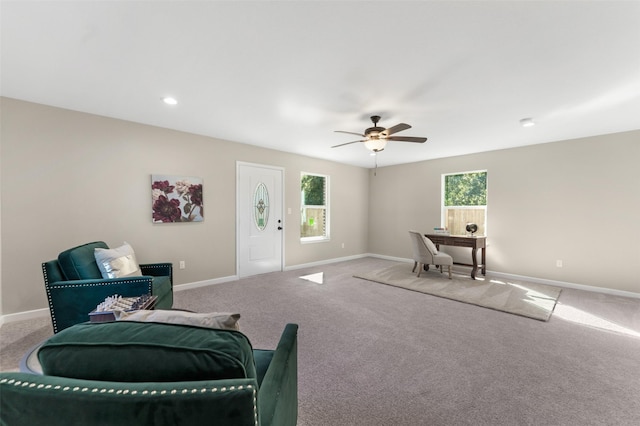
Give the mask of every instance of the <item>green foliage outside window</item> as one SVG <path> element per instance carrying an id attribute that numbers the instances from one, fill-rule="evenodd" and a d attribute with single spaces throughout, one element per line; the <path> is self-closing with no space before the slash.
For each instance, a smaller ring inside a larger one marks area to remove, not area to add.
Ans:
<path id="1" fill-rule="evenodd" d="M 450 175 L 445 175 L 445 206 L 483 206 L 487 204 L 486 190 L 487 172 L 477 172 L 475 173 L 469 173 Z"/>
<path id="2" fill-rule="evenodd" d="M 301 183 L 301 189 L 304 194 L 304 205 L 318 205 L 320 206 L 325 205 L 325 176 L 319 176 L 306 174 L 302 176 Z"/>

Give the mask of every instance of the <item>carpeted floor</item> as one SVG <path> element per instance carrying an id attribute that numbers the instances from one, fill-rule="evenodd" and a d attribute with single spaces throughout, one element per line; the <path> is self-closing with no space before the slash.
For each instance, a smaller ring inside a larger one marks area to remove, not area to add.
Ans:
<path id="1" fill-rule="evenodd" d="M 239 311 L 241 328 L 256 348 L 274 348 L 285 323 L 299 323 L 299 426 L 367 425 L 637 425 L 640 412 L 640 300 L 563 288 L 551 320 L 544 322 L 416 292 L 354 278 L 354 274 L 378 270 L 398 263 L 374 258 L 366 258 L 322 266 L 263 275 L 232 282 L 175 293 L 175 306 L 200 312 Z M 51 334 L 51 326 L 47 319 L 5 324 L 0 330 L 0 369 L 17 369 L 20 355 L 34 344 Z M 324 271 L 323 285 L 298 277 Z"/>
<path id="2" fill-rule="evenodd" d="M 468 274 L 453 274 L 451 279 L 445 274 L 433 269 L 421 273 L 420 278 L 412 270 L 414 265 L 410 263 L 403 263 L 375 271 L 370 271 L 356 274 L 355 277 L 410 290 L 433 295 L 522 316 L 544 321 L 548 321 L 553 311 L 562 289 L 551 286 L 520 281 L 491 279 L 479 275 L 476 280 L 472 280 Z"/>

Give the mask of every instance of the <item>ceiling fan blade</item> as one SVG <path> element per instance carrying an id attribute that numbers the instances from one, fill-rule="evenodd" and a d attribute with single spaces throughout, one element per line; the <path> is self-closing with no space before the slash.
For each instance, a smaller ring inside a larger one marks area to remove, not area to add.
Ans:
<path id="1" fill-rule="evenodd" d="M 333 131 L 339 133 L 343 133 L 355 135 L 362 137 L 366 137 L 364 136 L 366 135 L 359 133 L 344 131 Z"/>
<path id="2" fill-rule="evenodd" d="M 424 137 L 418 137 L 400 136 L 396 136 L 394 137 L 390 137 L 386 138 L 387 140 L 396 141 L 411 142 L 420 143 L 424 143 L 428 139 Z"/>
<path id="3" fill-rule="evenodd" d="M 405 123 L 400 123 L 396 125 L 386 129 L 382 133 L 387 135 L 388 136 L 401 131 L 406 130 L 411 128 L 411 126 Z"/>
<path id="4" fill-rule="evenodd" d="M 365 142 L 365 140 L 359 140 L 357 141 L 353 141 L 337 145 L 330 147 L 333 148 L 340 147 L 342 146 L 351 144 L 359 142 Z"/>

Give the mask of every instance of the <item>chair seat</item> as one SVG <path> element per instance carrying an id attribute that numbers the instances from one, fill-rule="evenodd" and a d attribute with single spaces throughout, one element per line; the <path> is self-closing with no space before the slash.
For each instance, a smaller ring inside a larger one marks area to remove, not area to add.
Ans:
<path id="1" fill-rule="evenodd" d="M 442 265 L 449 266 L 453 265 L 453 258 L 448 254 L 442 252 L 438 252 L 438 254 L 434 255 L 433 256 L 433 260 L 435 265 Z"/>

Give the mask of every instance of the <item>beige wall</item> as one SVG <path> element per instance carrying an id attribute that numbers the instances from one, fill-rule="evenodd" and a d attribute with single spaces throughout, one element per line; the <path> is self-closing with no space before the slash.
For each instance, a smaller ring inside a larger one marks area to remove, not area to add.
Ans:
<path id="1" fill-rule="evenodd" d="M 175 283 L 182 284 L 232 276 L 236 274 L 235 215 L 236 161 L 242 161 L 285 168 L 285 213 L 290 206 L 292 215 L 285 214 L 285 267 L 368 252 L 368 174 L 366 169 L 190 134 L 15 100 L 2 97 L 1 160 L 2 201 L 1 210 L 2 275 L 0 283 L 1 313 L 5 315 L 47 307 L 40 264 L 44 261 L 54 259 L 60 251 L 90 241 L 103 240 L 113 247 L 127 241 L 133 246 L 140 263 L 186 260 L 186 270 L 174 269 Z M 155 173 L 203 177 L 205 220 L 200 223 L 172 224 L 151 224 L 150 175 Z M 331 242 L 316 244 L 299 244 L 300 175 L 301 171 L 331 175 Z"/>
<path id="2" fill-rule="evenodd" d="M 291 266 L 368 253 L 404 258 L 411 257 L 407 229 L 427 230 L 440 224 L 440 175 L 446 173 L 488 169 L 489 202 L 488 213 L 488 269 L 499 272 L 640 293 L 636 268 L 640 261 L 640 229 L 637 225 L 640 209 L 640 183 L 636 164 L 640 154 L 640 131 L 629 132 L 382 168 L 371 170 L 185 133 L 14 100 L 1 97 L 0 172 L 1 192 L 0 209 L 0 314 L 7 315 L 46 307 L 40 264 L 68 247 L 99 239 L 114 247 L 126 240 L 133 245 L 141 263 L 186 260 L 188 269 L 175 271 L 176 285 L 235 275 L 235 177 L 237 160 L 285 168 L 285 210 L 290 207 L 293 214 L 285 216 L 285 265 Z M 205 222 L 189 224 L 151 224 L 150 175 L 154 173 L 201 176 L 204 180 Z M 314 244 L 299 244 L 299 177 L 301 171 L 331 175 L 331 242 Z M 466 260 L 467 251 L 452 252 L 457 259 Z M 564 268 L 555 267 L 556 259 L 563 259 Z"/>
<path id="3" fill-rule="evenodd" d="M 488 269 L 492 271 L 640 293 L 640 280 L 638 270 L 640 263 L 640 178 L 638 174 L 638 160 L 640 156 L 640 131 L 614 134 L 428 161 L 379 169 L 375 178 L 371 172 L 370 191 L 369 252 L 399 257 L 411 257 L 408 229 L 426 231 L 440 225 L 441 174 L 487 169 L 488 173 Z M 468 251 L 446 248 L 457 260 L 467 262 Z M 563 260 L 563 268 L 555 267 L 558 259 Z"/>

